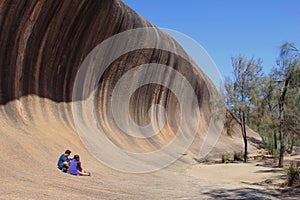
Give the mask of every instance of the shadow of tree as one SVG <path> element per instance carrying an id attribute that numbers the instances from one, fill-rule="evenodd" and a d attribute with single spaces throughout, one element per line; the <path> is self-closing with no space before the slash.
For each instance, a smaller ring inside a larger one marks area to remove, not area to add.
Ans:
<path id="1" fill-rule="evenodd" d="M 244 188 L 238 188 L 236 189 L 214 189 L 204 193 L 201 194 L 203 195 L 207 195 L 209 199 L 210 198 L 215 199 L 249 199 L 258 200 L 263 199 L 261 200 L 270 199 L 297 199 L 300 195 L 300 189 L 296 189 L 276 190 L 264 189 Z"/>
<path id="2" fill-rule="evenodd" d="M 254 173 L 283 173 L 283 170 L 279 169 L 268 169 L 266 170 L 259 170 Z"/>
<path id="3" fill-rule="evenodd" d="M 262 163 L 256 164 L 256 166 L 264 167 L 278 169 L 278 165 L 277 162 L 264 162 Z"/>
<path id="4" fill-rule="evenodd" d="M 262 141 L 257 139 L 258 138 L 251 137 L 247 137 L 247 140 L 251 143 L 255 145 L 259 148 L 263 147 L 263 145 Z"/>

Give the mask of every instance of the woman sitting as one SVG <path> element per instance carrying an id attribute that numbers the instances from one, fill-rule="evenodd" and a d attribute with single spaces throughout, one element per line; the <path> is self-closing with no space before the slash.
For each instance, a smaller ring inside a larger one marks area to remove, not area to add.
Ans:
<path id="1" fill-rule="evenodd" d="M 91 176 L 91 173 L 90 172 L 86 172 L 82 169 L 79 155 L 74 155 L 74 157 L 71 161 L 68 173 L 74 175 L 87 176 Z"/>

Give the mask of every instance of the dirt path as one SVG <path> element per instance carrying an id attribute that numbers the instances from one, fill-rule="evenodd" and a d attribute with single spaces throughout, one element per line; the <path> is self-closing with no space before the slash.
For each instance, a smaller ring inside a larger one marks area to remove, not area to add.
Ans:
<path id="1" fill-rule="evenodd" d="M 300 189 L 285 189 L 279 186 L 285 182 L 286 176 L 285 170 L 277 168 L 277 163 L 273 162 L 265 162 L 251 161 L 248 163 L 210 164 L 203 164 L 195 165 L 186 171 L 187 175 L 213 186 L 211 189 L 202 192 L 200 196 L 201 198 L 224 199 L 298 199 L 300 193 Z M 299 160 L 299 156 L 292 157 L 289 157 L 285 160 L 290 161 Z"/>

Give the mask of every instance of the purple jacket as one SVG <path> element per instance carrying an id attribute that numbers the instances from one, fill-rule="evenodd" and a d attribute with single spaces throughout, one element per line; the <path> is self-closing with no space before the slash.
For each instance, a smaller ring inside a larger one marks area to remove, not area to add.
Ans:
<path id="1" fill-rule="evenodd" d="M 72 159 L 70 165 L 69 170 L 69 174 L 75 175 L 79 175 L 80 173 L 79 169 L 80 171 L 81 169 L 81 164 L 80 162 L 75 160 L 74 158 L 73 161 Z"/>

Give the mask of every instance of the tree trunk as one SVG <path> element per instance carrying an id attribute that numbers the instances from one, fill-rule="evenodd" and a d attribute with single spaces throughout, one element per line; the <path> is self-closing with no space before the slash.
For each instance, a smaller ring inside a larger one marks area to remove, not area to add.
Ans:
<path id="1" fill-rule="evenodd" d="M 284 112 L 283 114 L 284 109 L 282 103 L 279 104 L 280 114 L 280 129 L 279 127 L 280 135 L 280 154 L 278 167 L 282 168 L 283 166 L 284 155 L 285 149 L 284 132 L 283 128 Z"/>
<path id="2" fill-rule="evenodd" d="M 291 155 L 293 152 L 293 148 L 295 143 L 295 139 L 293 134 L 292 137 L 291 142 L 290 151 Z"/>
<path id="3" fill-rule="evenodd" d="M 273 133 L 274 135 L 274 149 L 278 150 L 276 149 L 278 149 L 277 144 L 277 136 L 276 131 L 275 129 Z"/>
<path id="4" fill-rule="evenodd" d="M 246 164 L 247 160 L 247 137 L 246 128 L 245 115 L 243 111 L 241 114 L 241 125 L 240 123 L 241 127 L 242 133 L 244 144 L 244 161 Z"/>
<path id="5" fill-rule="evenodd" d="M 247 153 L 248 155 L 247 148 L 247 136 L 245 136 L 243 137 L 244 141 L 244 161 L 246 164 L 247 160 Z"/>
<path id="6" fill-rule="evenodd" d="M 285 144 L 284 129 L 284 110 L 285 98 L 290 80 L 291 79 L 291 75 L 289 76 L 288 76 L 284 82 L 283 86 L 282 86 L 280 95 L 279 100 L 279 112 L 280 124 L 279 128 L 280 136 L 280 153 L 278 167 L 282 168 L 283 166 L 284 157 L 285 149 Z"/>

